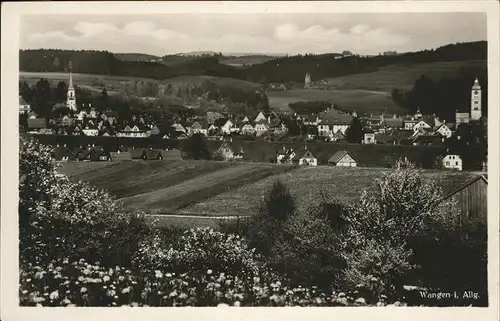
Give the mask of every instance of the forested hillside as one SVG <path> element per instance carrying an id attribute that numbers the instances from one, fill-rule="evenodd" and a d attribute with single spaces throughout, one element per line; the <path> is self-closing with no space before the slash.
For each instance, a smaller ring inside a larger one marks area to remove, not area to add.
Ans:
<path id="1" fill-rule="evenodd" d="M 351 56 L 338 59 L 338 54 L 310 55 L 301 55 L 279 58 L 242 69 L 222 64 L 218 61 L 224 57 L 215 56 L 192 59 L 178 64 L 168 66 L 158 62 L 122 61 L 109 52 L 105 51 L 76 51 L 45 49 L 20 51 L 20 71 L 33 72 L 63 72 L 71 59 L 74 72 L 78 73 L 141 77 L 159 79 L 165 79 L 181 75 L 205 75 L 235 78 L 262 83 L 273 82 L 286 82 L 293 81 L 302 82 L 306 72 L 310 72 L 314 80 L 375 71 L 380 67 L 395 64 L 408 64 L 443 61 L 487 60 L 487 44 L 484 40 L 480 42 L 460 43 L 446 46 L 435 49 L 403 54 L 395 56 L 381 56 L 367 57 Z"/>

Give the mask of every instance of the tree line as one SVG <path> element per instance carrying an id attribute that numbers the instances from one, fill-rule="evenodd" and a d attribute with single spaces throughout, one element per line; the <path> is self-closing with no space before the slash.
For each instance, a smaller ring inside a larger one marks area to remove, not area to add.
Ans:
<path id="1" fill-rule="evenodd" d="M 487 66 L 482 67 L 462 67 L 459 71 L 457 76 L 453 78 L 445 78 L 434 80 L 426 75 L 423 75 L 415 81 L 411 90 L 404 90 L 396 88 L 392 91 L 392 100 L 399 106 L 409 111 L 409 113 L 414 114 L 419 109 L 421 113 L 430 115 L 434 114 L 439 117 L 451 121 L 455 122 L 455 112 L 470 112 L 471 94 L 471 89 L 475 79 L 477 77 L 482 89 L 482 114 L 487 116 L 488 106 L 488 98 Z"/>
<path id="2" fill-rule="evenodd" d="M 442 61 L 487 60 L 487 44 L 484 40 L 479 42 L 459 43 L 440 47 L 434 50 L 427 50 L 392 56 L 359 57 L 355 55 L 337 59 L 339 54 L 331 54 L 315 55 L 311 54 L 282 57 L 241 69 L 219 63 L 220 56 L 200 57 L 169 66 L 156 62 L 132 61 L 123 61 L 116 58 L 112 53 L 105 51 L 79 51 L 44 49 L 20 51 L 20 70 L 28 72 L 64 72 L 71 60 L 73 64 L 73 71 L 81 73 L 165 79 L 181 75 L 206 75 L 241 79 L 261 83 L 276 82 L 303 81 L 304 74 L 309 72 L 313 79 L 320 79 L 374 71 L 379 67 L 393 64 L 420 63 Z"/>

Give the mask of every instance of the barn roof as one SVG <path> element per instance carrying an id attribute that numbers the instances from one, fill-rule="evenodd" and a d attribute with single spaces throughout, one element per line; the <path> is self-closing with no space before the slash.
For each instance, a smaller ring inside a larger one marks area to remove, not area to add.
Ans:
<path id="1" fill-rule="evenodd" d="M 133 148 L 128 150 L 129 154 L 130 153 L 132 159 L 138 159 L 142 158 L 143 154 L 145 150 L 144 148 Z"/>
<path id="2" fill-rule="evenodd" d="M 483 180 L 486 184 L 488 183 L 487 178 L 487 174 L 482 174 L 476 176 L 462 184 L 458 187 L 452 188 L 454 189 L 443 187 L 443 189 L 444 195 L 441 200 L 443 201 L 450 198 L 451 197 L 465 188 L 469 186 L 479 180 Z"/>
<path id="3" fill-rule="evenodd" d="M 309 154 L 314 158 L 316 158 L 313 153 L 309 150 L 307 146 L 305 146 L 304 151 L 299 158 L 299 159 L 303 158 L 308 154 Z"/>
<path id="4" fill-rule="evenodd" d="M 345 155 L 349 154 L 348 151 L 344 150 L 339 150 L 332 155 L 328 161 L 328 163 L 338 163 Z"/>

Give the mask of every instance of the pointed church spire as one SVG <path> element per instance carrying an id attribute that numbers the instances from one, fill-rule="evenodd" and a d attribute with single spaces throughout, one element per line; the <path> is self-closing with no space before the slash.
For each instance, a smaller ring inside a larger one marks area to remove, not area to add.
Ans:
<path id="1" fill-rule="evenodd" d="M 473 90 L 478 89 L 478 90 L 482 88 L 481 87 L 479 83 L 478 78 L 476 77 L 472 88 Z"/>
<path id="2" fill-rule="evenodd" d="M 72 63 L 70 60 L 68 65 L 69 75 L 69 89 L 73 89 L 72 74 Z"/>

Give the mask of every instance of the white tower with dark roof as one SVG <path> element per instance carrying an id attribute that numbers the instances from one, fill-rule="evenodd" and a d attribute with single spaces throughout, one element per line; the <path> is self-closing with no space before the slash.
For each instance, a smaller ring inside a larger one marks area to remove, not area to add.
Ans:
<path id="1" fill-rule="evenodd" d="M 481 106 L 481 87 L 477 78 L 476 78 L 472 87 L 471 94 L 471 120 L 478 120 L 480 119 L 482 115 Z"/>
<path id="2" fill-rule="evenodd" d="M 68 108 L 73 111 L 76 111 L 76 101 L 75 90 L 73 86 L 72 77 L 72 64 L 70 60 L 68 67 L 69 71 L 69 85 L 67 95 L 67 100 L 66 104 L 67 108 Z"/>

